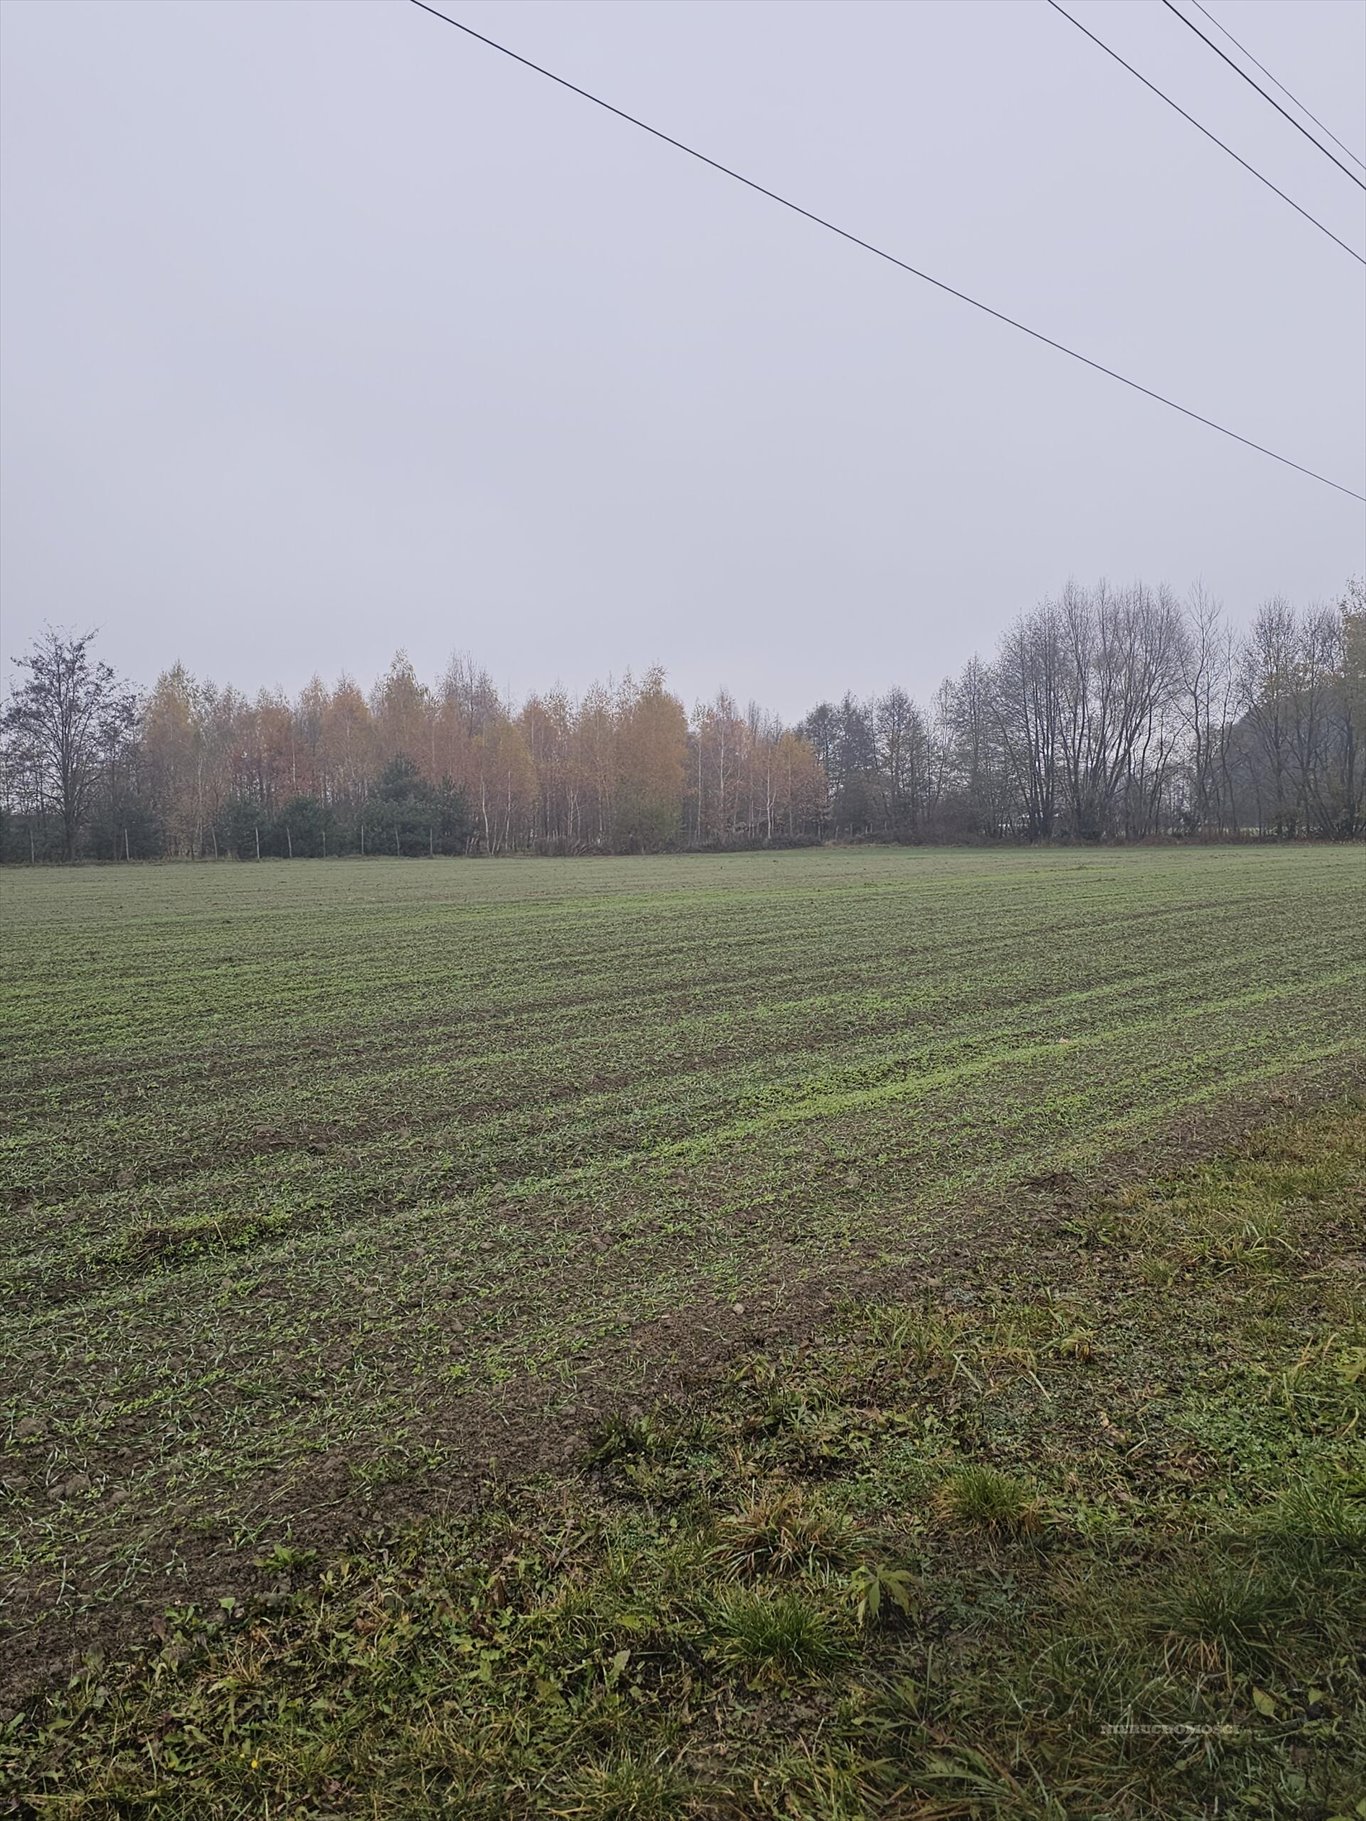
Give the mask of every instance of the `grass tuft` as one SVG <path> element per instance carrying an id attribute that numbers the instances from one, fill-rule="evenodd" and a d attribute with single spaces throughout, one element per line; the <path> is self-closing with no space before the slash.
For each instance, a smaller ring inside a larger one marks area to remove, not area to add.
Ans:
<path id="1" fill-rule="evenodd" d="M 730 1575 L 746 1578 L 841 1566 L 848 1558 L 857 1538 L 854 1527 L 845 1515 L 832 1510 L 816 1496 L 796 1486 L 766 1488 L 755 1493 L 743 1506 L 718 1518 L 716 1556 Z"/>
<path id="2" fill-rule="evenodd" d="M 1036 1494 L 1020 1481 L 987 1464 L 969 1463 L 951 1473 L 942 1483 L 935 1497 L 935 1507 L 944 1518 L 993 1530 L 1027 1533 L 1039 1531 L 1043 1525 L 1042 1507 Z"/>
<path id="3" fill-rule="evenodd" d="M 626 1752 L 610 1755 L 604 1763 L 587 1764 L 565 1781 L 562 1800 L 554 1804 L 553 1813 L 562 1817 L 591 1817 L 591 1821 L 669 1821 L 693 1810 L 697 1791 L 689 1778 L 673 1763 Z"/>
<path id="4" fill-rule="evenodd" d="M 776 1673 L 789 1676 L 818 1675 L 832 1668 L 846 1653 L 846 1642 L 835 1620 L 805 1595 L 793 1592 L 775 1594 L 743 1589 L 722 1594 L 712 1605 L 710 1620 L 714 1635 L 721 1641 L 727 1658 L 745 1670 Z"/>

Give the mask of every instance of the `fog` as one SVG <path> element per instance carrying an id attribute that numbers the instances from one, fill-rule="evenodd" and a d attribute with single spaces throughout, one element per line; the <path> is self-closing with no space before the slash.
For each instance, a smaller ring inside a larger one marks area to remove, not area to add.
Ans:
<path id="1" fill-rule="evenodd" d="M 1049 351 L 672 151 L 406 4 L 7 3 L 3 21 L 3 590 L 5 652 L 17 652 L 44 622 L 102 628 L 102 653 L 144 685 L 173 660 L 244 689 L 348 671 L 368 682 L 400 645 L 431 676 L 454 648 L 473 652 L 511 693 L 662 663 L 686 701 L 723 683 L 793 718 L 830 691 L 903 685 L 921 695 L 1067 576 L 1204 582 L 1242 619 L 1268 594 L 1331 600 L 1363 559 L 1364 508 Z M 1366 273 L 1188 126 L 1041 2 L 953 6 L 450 3 L 456 16 L 958 287 L 1309 466 L 1362 490 Z M 1075 2 L 1077 16 L 1346 240 L 1366 248 L 1361 193 L 1159 5 Z M 1366 140 L 1366 10 L 1305 0 L 1210 0 L 1211 10 L 1358 153 Z"/>

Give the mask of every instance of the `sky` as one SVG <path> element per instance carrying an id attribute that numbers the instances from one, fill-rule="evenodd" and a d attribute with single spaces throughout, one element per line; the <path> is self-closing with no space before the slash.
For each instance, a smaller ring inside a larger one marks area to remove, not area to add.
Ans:
<path id="1" fill-rule="evenodd" d="M 401 0 L 7 0 L 0 12 L 0 563 L 4 652 L 15 655 L 44 624 L 99 628 L 102 655 L 143 686 L 172 662 L 244 689 L 381 673 L 398 646 L 432 679 L 453 651 L 473 653 L 512 696 L 661 664 L 689 704 L 723 686 L 794 720 L 820 697 L 900 683 L 920 697 L 1068 577 L 1204 583 L 1240 621 L 1270 594 L 1330 601 L 1366 562 L 1366 508 L 1096 375 L 639 133 Z M 1295 460 L 1366 492 L 1366 271 L 1187 125 L 1041 0 L 914 0 L 914 4 L 447 0 L 445 11 L 931 273 Z M 1340 236 L 1366 252 L 1365 196 L 1155 0 L 1070 0 L 1074 14 Z M 1366 9 L 1350 0 L 1205 0 L 1212 13 L 1359 155 L 1366 156 Z"/>

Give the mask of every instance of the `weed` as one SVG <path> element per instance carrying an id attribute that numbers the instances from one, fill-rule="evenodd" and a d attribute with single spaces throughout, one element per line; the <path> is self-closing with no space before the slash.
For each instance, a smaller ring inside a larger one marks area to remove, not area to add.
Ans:
<path id="1" fill-rule="evenodd" d="M 854 1603 L 856 1619 L 859 1625 L 873 1624 L 893 1609 L 908 1618 L 918 1602 L 914 1578 L 908 1571 L 891 1569 L 877 1563 L 862 1563 L 850 1578 L 850 1593 Z"/>
<path id="2" fill-rule="evenodd" d="M 628 1415 L 613 1413 L 590 1441 L 589 1458 L 595 1464 L 604 1465 L 656 1453 L 667 1446 L 667 1437 L 657 1421 L 649 1415 Z"/>

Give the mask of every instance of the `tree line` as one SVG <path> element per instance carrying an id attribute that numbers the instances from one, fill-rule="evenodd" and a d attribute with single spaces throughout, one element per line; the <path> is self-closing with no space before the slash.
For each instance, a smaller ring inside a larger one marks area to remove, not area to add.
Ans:
<path id="1" fill-rule="evenodd" d="M 0 860 L 300 857 L 342 854 L 593 853 L 788 845 L 831 839 L 1092 841 L 1163 836 L 1353 838 L 1366 830 L 1366 591 L 1354 580 L 1336 605 L 1296 609 L 1279 597 L 1265 602 L 1241 632 L 1199 586 L 1181 600 L 1169 588 L 1101 583 L 1074 584 L 1015 619 L 990 658 L 975 657 L 923 704 L 896 686 L 873 698 L 821 702 L 794 726 L 723 691 L 688 711 L 658 668 L 572 696 L 560 689 L 509 703 L 470 657 L 455 657 L 440 678 L 424 683 L 402 651 L 368 692 L 347 676 L 329 687 L 316 677 L 295 697 L 216 686 L 176 664 L 140 693 L 94 656 L 94 635 L 48 630 L 22 658 L 0 720 Z"/>

